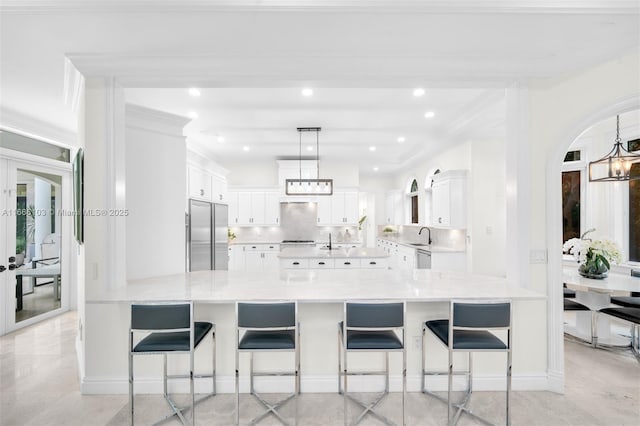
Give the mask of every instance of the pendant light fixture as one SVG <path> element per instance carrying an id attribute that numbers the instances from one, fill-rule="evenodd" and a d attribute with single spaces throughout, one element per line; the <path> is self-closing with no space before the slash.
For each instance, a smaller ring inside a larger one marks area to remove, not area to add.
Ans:
<path id="1" fill-rule="evenodd" d="M 302 127 L 297 129 L 299 136 L 299 179 L 286 179 L 285 185 L 286 187 L 285 195 L 302 195 L 306 196 L 313 195 L 333 195 L 333 179 L 321 179 L 319 169 L 319 133 L 322 127 Z M 316 178 L 302 178 L 302 133 L 307 132 L 316 132 L 316 159 L 317 173 Z"/>
<path id="2" fill-rule="evenodd" d="M 613 149 L 607 155 L 600 159 L 589 163 L 589 182 L 596 182 L 625 181 L 640 179 L 640 173 L 637 173 L 633 176 L 629 173 L 633 164 L 640 162 L 640 155 L 630 152 L 624 148 L 621 142 L 620 135 L 619 114 L 616 118 L 617 122 L 617 130 L 616 137 Z"/>

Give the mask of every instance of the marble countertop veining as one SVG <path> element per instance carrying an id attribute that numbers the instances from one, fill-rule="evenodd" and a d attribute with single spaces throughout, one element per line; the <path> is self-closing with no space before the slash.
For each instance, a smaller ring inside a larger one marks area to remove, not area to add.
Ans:
<path id="1" fill-rule="evenodd" d="M 178 301 L 191 300 L 200 303 L 232 303 L 239 300 L 252 301 L 294 300 L 306 303 L 339 303 L 349 300 L 404 300 L 410 302 L 448 301 L 452 299 L 491 299 L 544 300 L 546 295 L 510 285 L 505 278 L 477 275 L 460 272 L 438 272 L 419 268 L 405 273 L 389 270 L 283 270 L 273 272 L 257 271 L 201 271 L 129 281 L 121 287 L 88 291 L 86 298 L 88 303 L 101 304 L 158 301 Z"/>
<path id="2" fill-rule="evenodd" d="M 332 250 L 306 247 L 302 247 L 298 248 L 286 248 L 281 251 L 278 256 L 282 259 L 301 258 L 329 259 L 336 258 L 386 258 L 390 256 L 386 251 L 378 248 L 355 248 L 333 249 Z"/>

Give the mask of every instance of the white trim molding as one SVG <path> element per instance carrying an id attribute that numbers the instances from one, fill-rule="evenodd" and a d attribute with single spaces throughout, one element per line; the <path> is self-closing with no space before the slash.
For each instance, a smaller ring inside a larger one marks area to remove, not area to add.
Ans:
<path id="1" fill-rule="evenodd" d="M 125 106 L 125 126 L 131 128 L 136 128 L 160 134 L 177 137 L 184 137 L 183 129 L 192 119 L 180 116 L 128 103 Z"/>
<path id="2" fill-rule="evenodd" d="M 0 129 L 4 129 L 18 134 L 66 148 L 76 147 L 78 143 L 78 137 L 77 133 L 56 126 L 42 121 L 12 109 L 0 105 Z"/>
<path id="3" fill-rule="evenodd" d="M 54 13 L 67 12 L 86 13 L 149 12 L 151 6 L 155 12 L 168 13 L 179 12 L 183 13 L 224 12 L 298 12 L 302 11 L 349 12 L 385 13 L 396 12 L 429 13 L 433 14 L 452 13 L 498 14 L 507 13 L 546 13 L 617 14 L 638 13 L 638 5 L 636 0 L 492 0 L 483 1 L 463 0 L 454 1 L 446 0 L 323 0 L 301 2 L 297 0 L 265 0 L 258 2 L 252 0 L 91 0 L 0 0 L 0 9 L 1 13 Z"/>

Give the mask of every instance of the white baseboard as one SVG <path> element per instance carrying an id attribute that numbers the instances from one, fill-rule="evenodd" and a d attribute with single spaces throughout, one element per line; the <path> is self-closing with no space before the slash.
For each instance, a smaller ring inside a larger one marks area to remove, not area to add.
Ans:
<path id="1" fill-rule="evenodd" d="M 81 394 L 128 394 L 128 379 L 124 378 L 85 377 L 81 382 Z M 551 388 L 552 380 L 548 375 L 512 375 L 512 389 L 519 391 L 532 391 L 557 390 Z M 301 393 L 337 393 L 337 376 L 309 376 L 301 378 Z M 293 377 L 255 377 L 255 388 L 260 392 L 271 393 L 284 393 L 293 391 Z M 354 392 L 372 391 L 384 388 L 384 381 L 383 377 L 361 376 L 349 377 L 348 390 Z M 474 376 L 473 388 L 477 391 L 504 391 L 506 387 L 505 376 L 486 376 Z M 162 393 L 162 379 L 158 378 L 139 378 L 135 380 L 135 393 L 151 394 Z M 235 393 L 235 388 L 234 376 L 218 376 L 216 380 L 216 392 L 221 393 Z M 437 376 L 427 379 L 427 389 L 434 391 L 447 391 L 447 376 Z M 187 379 L 180 379 L 169 383 L 169 391 L 175 393 L 188 393 L 189 386 Z M 195 388 L 196 393 L 207 393 L 212 391 L 212 385 L 210 379 L 196 379 Z M 407 392 L 419 392 L 421 388 L 419 375 L 407 376 Z M 402 390 L 401 376 L 391 375 L 389 384 L 390 391 L 397 392 Z M 454 378 L 454 390 L 462 390 L 466 388 L 466 383 L 462 376 Z M 249 382 L 248 377 L 241 377 L 240 382 L 240 393 L 249 393 Z"/>

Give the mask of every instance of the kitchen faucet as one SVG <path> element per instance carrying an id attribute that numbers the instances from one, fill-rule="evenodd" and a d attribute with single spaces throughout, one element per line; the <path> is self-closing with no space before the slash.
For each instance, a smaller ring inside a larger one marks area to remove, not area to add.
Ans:
<path id="1" fill-rule="evenodd" d="M 419 229 L 418 235 L 421 235 L 421 232 L 425 229 L 427 229 L 429 231 L 428 238 L 428 243 L 430 246 L 432 242 L 431 235 L 431 231 L 429 227 L 423 227 Z"/>
<path id="2" fill-rule="evenodd" d="M 328 249 L 331 250 L 332 250 L 332 244 L 331 237 L 331 233 L 329 233 L 329 240 Z"/>

